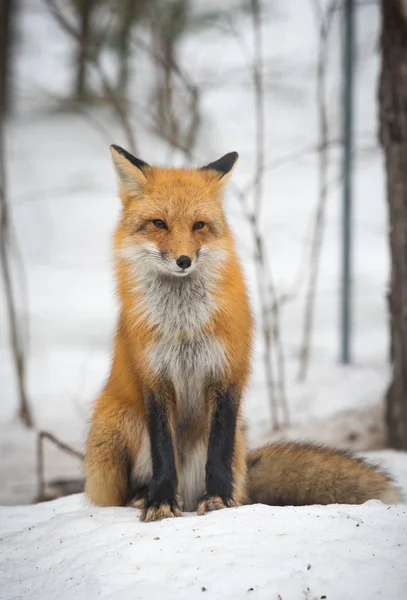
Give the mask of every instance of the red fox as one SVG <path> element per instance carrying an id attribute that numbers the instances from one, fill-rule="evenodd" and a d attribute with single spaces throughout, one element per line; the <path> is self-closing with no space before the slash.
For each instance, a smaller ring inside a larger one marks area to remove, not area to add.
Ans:
<path id="1" fill-rule="evenodd" d="M 103 507 L 131 504 L 142 507 L 141 520 L 148 521 L 180 516 L 183 510 L 205 512 L 252 502 L 287 504 L 341 502 L 358 503 L 374 497 L 388 501 L 398 501 L 397 490 L 387 475 L 339 452 L 296 444 L 274 445 L 247 454 L 241 401 L 249 378 L 253 337 L 253 319 L 249 304 L 244 277 L 222 206 L 222 192 L 239 155 L 235 151 L 199 169 L 176 169 L 152 167 L 114 144 L 111 151 L 118 178 L 122 212 L 114 237 L 115 270 L 120 307 L 110 374 L 95 407 L 88 439 L 85 464 L 86 478 L 85 491 L 92 502 Z"/>

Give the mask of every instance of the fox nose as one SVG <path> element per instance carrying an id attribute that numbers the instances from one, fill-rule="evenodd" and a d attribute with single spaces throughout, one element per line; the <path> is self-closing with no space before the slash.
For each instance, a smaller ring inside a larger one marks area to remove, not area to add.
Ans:
<path id="1" fill-rule="evenodd" d="M 181 268 L 183 269 L 187 269 L 191 266 L 192 262 L 189 256 L 183 255 L 181 255 L 176 261 L 177 265 Z"/>

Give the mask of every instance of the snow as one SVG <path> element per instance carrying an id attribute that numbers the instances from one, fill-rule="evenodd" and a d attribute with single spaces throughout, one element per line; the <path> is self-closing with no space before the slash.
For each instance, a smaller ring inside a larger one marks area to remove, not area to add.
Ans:
<path id="1" fill-rule="evenodd" d="M 85 600 L 100 597 L 115 599 L 188 600 L 199 598 L 290 600 L 326 598 L 330 600 L 370 600 L 385 598 L 404 600 L 407 587 L 407 506 L 387 506 L 378 501 L 371 501 L 361 506 L 268 507 L 259 505 L 228 509 L 200 517 L 190 514 L 182 518 L 147 524 L 139 522 L 139 510 L 127 508 L 96 508 L 87 506 L 82 494 L 31 507 L 0 508 L 0 569 L 3 573 L 0 594 L 2 600 L 28 597 L 32 600 L 47 598 Z"/>
<path id="2" fill-rule="evenodd" d="M 91 600 L 100 596 L 117 600 L 131 598 L 144 600 L 179 599 L 211 598 L 236 599 L 250 597 L 267 600 L 315 600 L 325 597 L 330 600 L 371 600 L 382 598 L 404 600 L 407 585 L 407 504 L 388 506 L 375 499 L 359 506 L 338 505 L 294 507 L 272 507 L 258 505 L 227 509 L 200 517 L 188 512 L 181 518 L 146 524 L 139 521 L 140 511 L 133 508 L 99 508 L 91 506 L 82 493 L 32 506 L 0 507 L 0 571 L 2 575 L 0 600 L 28 597 L 32 600 L 47 598 Z M 403 495 L 407 499 L 407 460 L 403 453 L 388 450 L 366 453 L 367 458 L 387 469 L 399 483 Z"/>
<path id="3" fill-rule="evenodd" d="M 23 2 L 16 80 L 18 99 L 16 114 L 6 126 L 8 188 L 15 234 L 23 259 L 27 295 L 25 304 L 19 296 L 19 319 L 28 317 L 27 356 L 27 387 L 36 427 L 29 432 L 16 422 L 17 396 L 10 353 L 4 303 L 0 301 L 0 505 L 0 598 L 136 598 L 258 598 L 282 600 L 405 598 L 407 588 L 406 505 L 388 507 L 373 501 L 358 507 L 339 506 L 291 508 L 247 507 L 152 524 L 141 524 L 136 509 L 98 509 L 88 506 L 82 495 L 30 506 L 37 492 L 36 431 L 46 429 L 83 451 L 92 403 L 107 376 L 117 308 L 111 269 L 110 241 L 120 206 L 108 149 L 111 142 L 127 146 L 122 132 L 107 109 L 93 107 L 87 115 L 60 111 L 59 98 L 66 94 L 72 75 L 69 64 L 72 47 L 47 15 L 41 0 Z M 381 449 L 386 445 L 383 400 L 389 380 L 386 291 L 389 265 L 383 162 L 377 143 L 377 96 L 379 8 L 373 3 L 358 10 L 357 31 L 354 206 L 353 363 L 349 368 L 338 364 L 340 229 L 340 152 L 331 149 L 330 190 L 316 303 L 311 366 L 306 382 L 298 383 L 297 374 L 311 229 L 317 198 L 315 71 L 317 36 L 310 3 L 299 0 L 273 5 L 265 30 L 267 77 L 266 170 L 261 223 L 278 293 L 292 295 L 280 312 L 286 364 L 286 390 L 292 424 L 279 437 L 314 440 L 351 448 L 387 468 L 407 496 L 407 454 Z M 242 34 L 242 40 L 215 29 L 189 37 L 179 55 L 193 77 L 204 84 L 202 104 L 204 123 L 193 163 L 204 164 L 234 149 L 241 155 L 232 182 L 242 189 L 253 179 L 254 145 L 253 93 L 247 68 L 253 36 L 243 20 L 235 24 Z M 262 342 L 257 336 L 251 384 L 245 399 L 249 439 L 252 446 L 277 437 L 271 430 L 262 363 Z M 132 91 L 139 104 L 132 118 L 141 158 L 152 163 L 185 164 L 184 158 L 157 139 L 145 125 L 140 83 L 148 74 L 148 60 L 136 65 L 137 80 Z M 254 274 L 253 244 L 231 185 L 226 198 L 226 213 L 235 232 L 256 316 L 258 303 Z M 340 26 L 336 23 L 329 48 L 328 115 L 331 138 L 340 138 Z M 80 476 L 83 470 L 80 462 L 45 443 L 46 478 Z"/>

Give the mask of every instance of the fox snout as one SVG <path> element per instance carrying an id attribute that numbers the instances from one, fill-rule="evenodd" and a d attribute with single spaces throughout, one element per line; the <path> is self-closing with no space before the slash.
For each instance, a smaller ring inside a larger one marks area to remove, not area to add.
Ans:
<path id="1" fill-rule="evenodd" d="M 179 252 L 169 252 L 163 255 L 164 262 L 165 262 L 170 272 L 177 276 L 185 276 L 190 274 L 195 268 L 197 264 L 198 253 L 192 252 L 184 253 L 177 251 Z"/>
<path id="2" fill-rule="evenodd" d="M 189 256 L 185 255 L 182 255 L 178 257 L 176 261 L 177 266 L 184 270 L 186 270 L 191 266 L 192 262 L 191 258 Z"/>

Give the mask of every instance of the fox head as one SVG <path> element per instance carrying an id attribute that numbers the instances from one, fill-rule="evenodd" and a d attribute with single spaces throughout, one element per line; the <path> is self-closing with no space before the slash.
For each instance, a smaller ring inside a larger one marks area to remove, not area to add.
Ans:
<path id="1" fill-rule="evenodd" d="M 147 270 L 167 277 L 187 277 L 203 268 L 210 266 L 216 269 L 224 260 L 227 253 L 227 246 L 230 235 L 222 207 L 222 193 L 224 185 L 229 178 L 238 157 L 236 152 L 229 153 L 218 160 L 201 168 L 191 169 L 153 167 L 116 145 L 111 145 L 111 151 L 119 183 L 119 191 L 123 206 L 122 214 L 116 233 L 116 249 L 141 272 Z"/>

